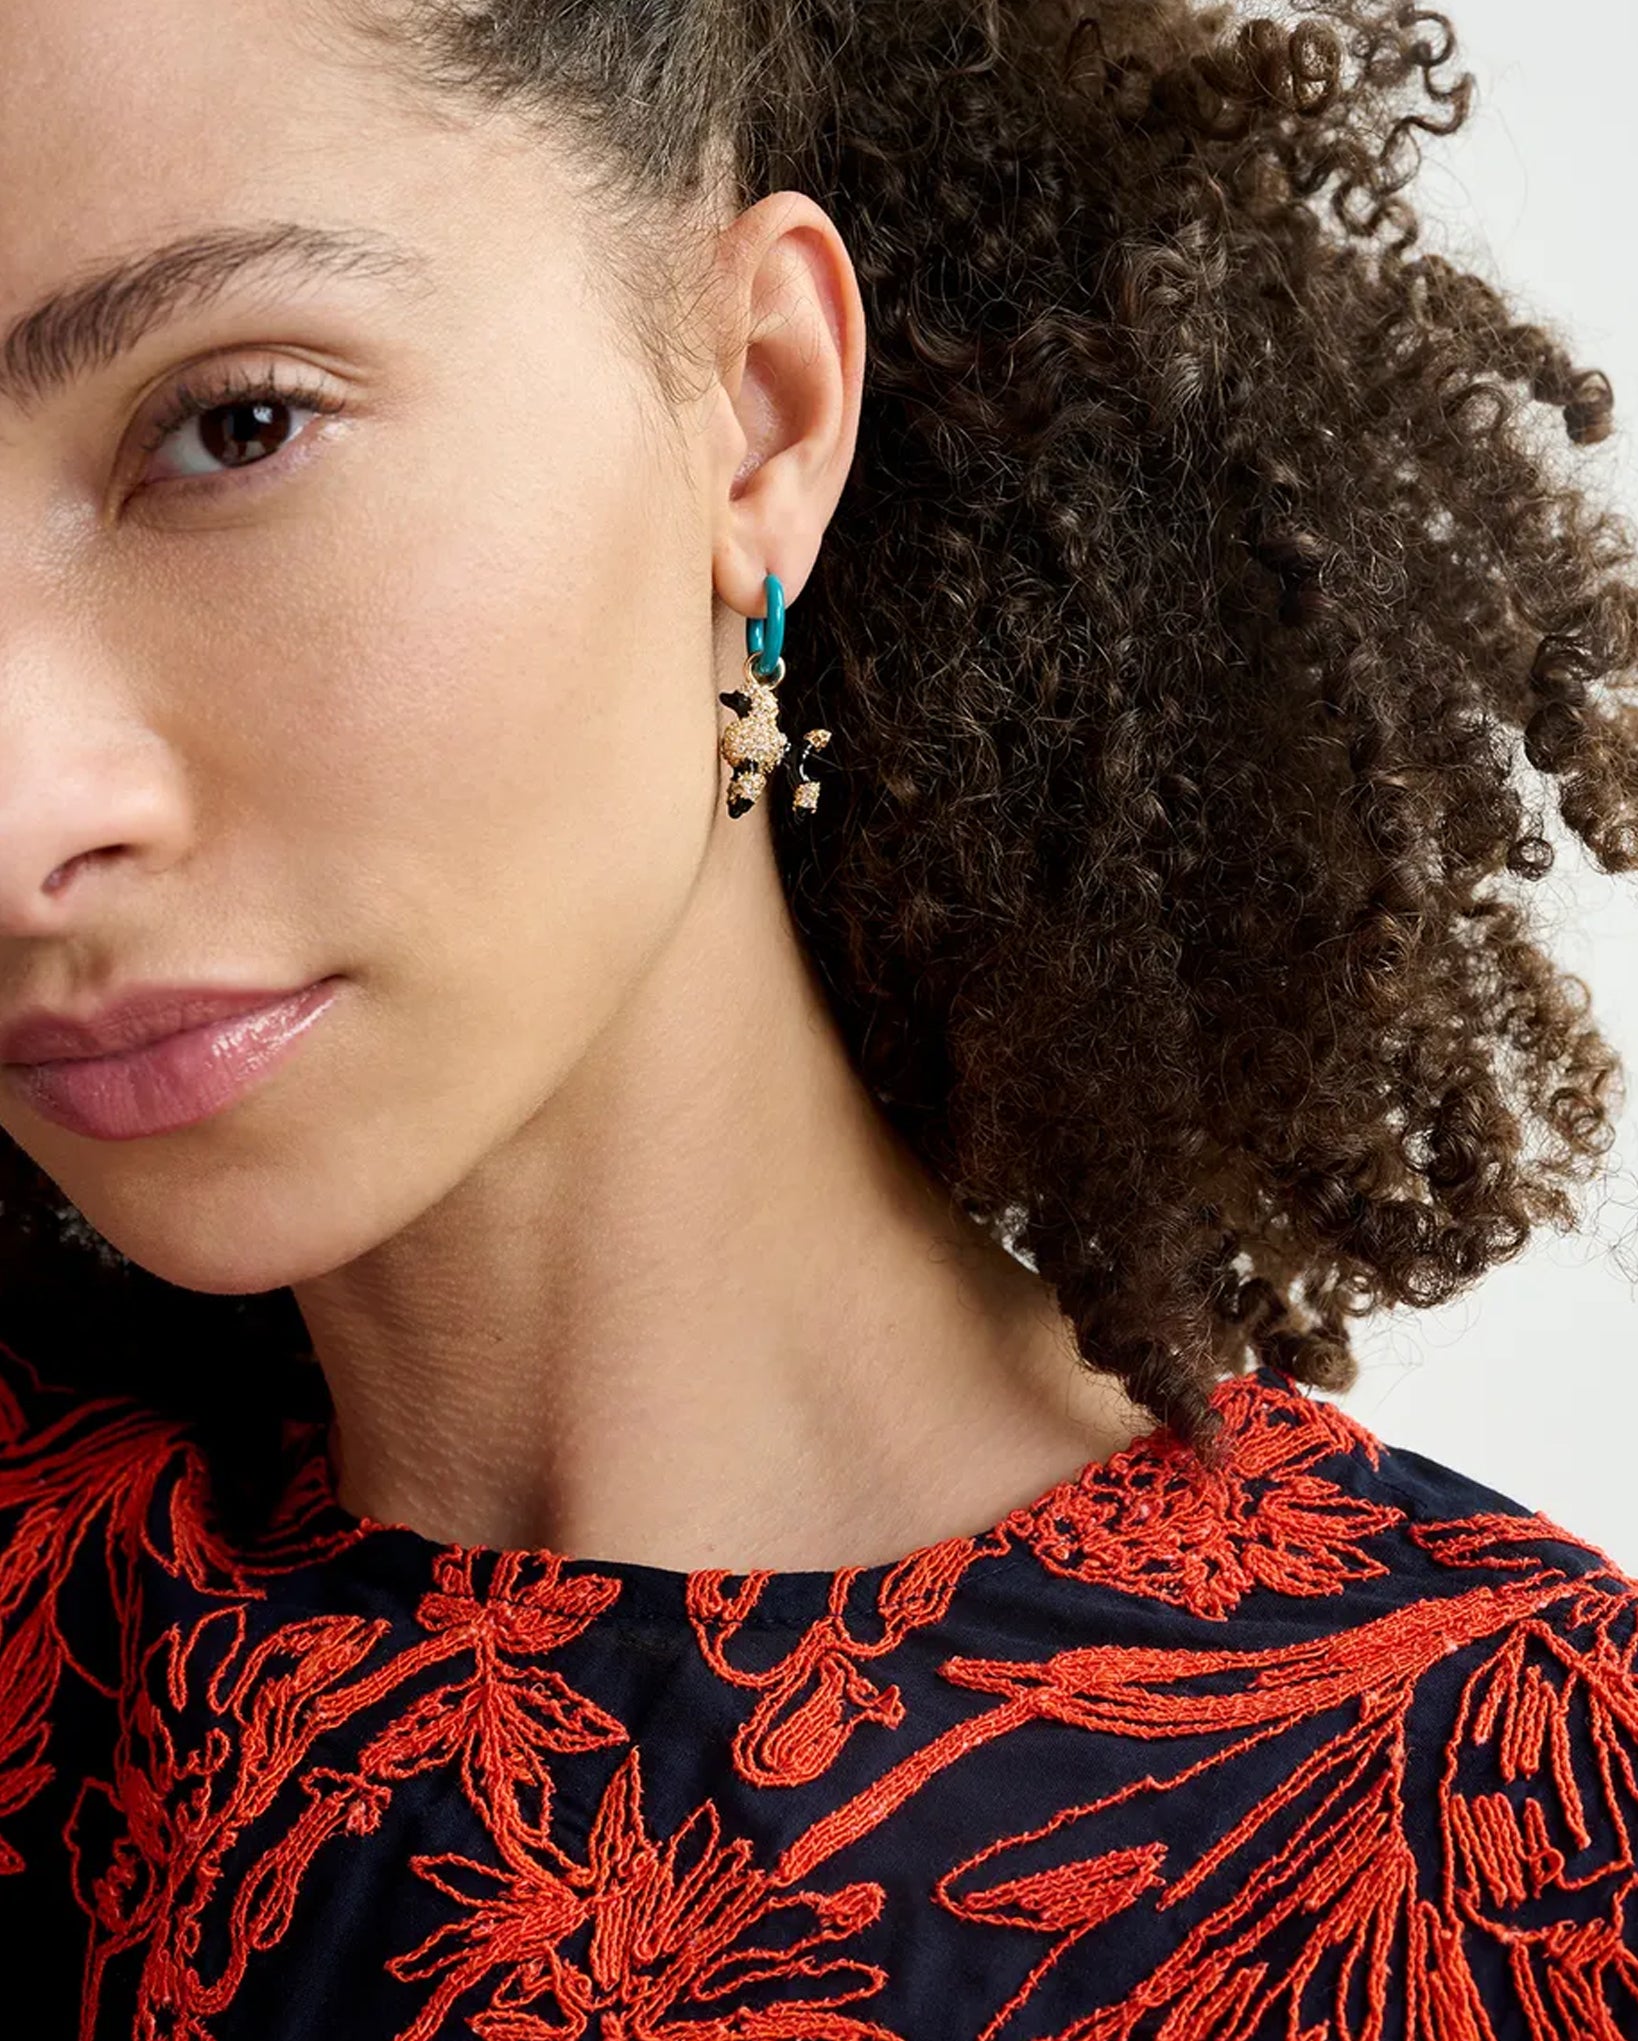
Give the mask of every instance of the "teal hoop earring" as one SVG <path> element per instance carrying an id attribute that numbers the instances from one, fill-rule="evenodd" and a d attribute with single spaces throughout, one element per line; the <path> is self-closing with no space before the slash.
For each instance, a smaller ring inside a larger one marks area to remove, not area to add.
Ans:
<path id="1" fill-rule="evenodd" d="M 765 617 L 746 619 L 747 656 L 741 688 L 719 694 L 719 701 L 734 712 L 735 720 L 720 733 L 719 754 L 733 770 L 727 793 L 728 814 L 736 818 L 749 812 L 764 791 L 771 773 L 785 761 L 790 742 L 778 723 L 776 690 L 786 671 L 782 654 L 785 616 L 784 590 L 777 575 L 765 575 Z M 832 732 L 823 728 L 806 731 L 801 738 L 794 767 L 792 813 L 811 815 L 815 811 L 820 790 L 809 769 L 813 754 L 828 745 Z"/>
<path id="2" fill-rule="evenodd" d="M 776 678 L 780 663 L 784 636 L 785 608 L 782 584 L 777 576 L 768 574 L 764 582 L 766 618 L 748 618 L 746 626 L 747 653 L 757 658 L 756 675 L 762 679 Z"/>

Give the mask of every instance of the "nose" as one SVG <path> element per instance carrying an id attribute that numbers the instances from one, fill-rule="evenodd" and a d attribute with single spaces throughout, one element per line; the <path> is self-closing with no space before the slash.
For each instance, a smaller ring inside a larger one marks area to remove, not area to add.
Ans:
<path id="1" fill-rule="evenodd" d="M 21 743 L 9 729 L 0 748 L 0 940 L 67 934 L 93 910 L 104 889 L 95 876 L 134 866 L 149 867 L 175 853 L 180 810 L 157 742 L 137 740 L 129 733 L 60 730 L 37 732 Z"/>

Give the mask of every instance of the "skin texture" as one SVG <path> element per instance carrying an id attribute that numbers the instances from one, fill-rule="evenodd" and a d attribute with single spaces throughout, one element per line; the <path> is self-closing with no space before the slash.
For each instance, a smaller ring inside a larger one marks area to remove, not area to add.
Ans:
<path id="1" fill-rule="evenodd" d="M 676 436 L 588 274 L 589 212 L 550 151 L 501 120 L 431 123 L 289 0 L 11 0 L 0 20 L 0 323 L 104 258 L 199 227 L 278 218 L 381 228 L 425 252 L 423 280 L 239 286 L 37 408 L 0 415 L 0 1017 L 37 1002 L 83 1011 L 143 980 L 292 986 L 339 971 L 343 995 L 294 1058 L 250 1096 L 193 1129 L 112 1144 L 68 1134 L 0 1086 L 0 1125 L 125 1256 L 170 1283 L 227 1295 L 291 1285 L 335 1401 L 342 1502 L 436 1537 L 678 1567 L 868 1563 L 986 1523 L 1149 1426 L 1111 1380 L 1085 1371 L 1045 1284 L 961 1218 L 859 1084 L 790 921 L 771 849 L 768 805 L 729 819 L 716 740 L 767 570 L 785 582 L 788 666 L 802 658 L 802 596 L 855 451 L 866 335 L 859 288 L 837 228 L 809 197 L 780 191 L 724 225 L 707 343 L 718 363 Z M 272 366 L 345 404 L 333 419 L 292 410 L 280 451 L 230 471 L 191 421 L 149 455 L 140 442 L 180 375 Z"/>

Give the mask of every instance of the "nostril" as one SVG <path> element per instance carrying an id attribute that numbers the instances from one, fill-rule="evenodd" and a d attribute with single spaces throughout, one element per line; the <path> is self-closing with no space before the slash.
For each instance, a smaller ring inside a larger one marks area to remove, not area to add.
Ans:
<path id="1" fill-rule="evenodd" d="M 84 858 L 76 856 L 58 867 L 43 881 L 44 889 L 49 893 L 55 893 L 65 885 L 68 877 Z M 86 855 L 97 855 L 97 852 Z"/>
<path id="2" fill-rule="evenodd" d="M 117 856 L 125 846 L 112 844 L 75 855 L 57 867 L 42 882 L 42 890 L 49 894 L 60 892 L 82 864 Z"/>

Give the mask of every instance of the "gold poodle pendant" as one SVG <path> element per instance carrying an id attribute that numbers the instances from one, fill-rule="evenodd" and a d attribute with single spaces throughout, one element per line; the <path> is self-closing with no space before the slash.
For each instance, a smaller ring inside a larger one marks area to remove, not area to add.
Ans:
<path id="1" fill-rule="evenodd" d="M 737 718 L 720 733 L 720 755 L 733 769 L 727 800 L 728 813 L 736 818 L 748 812 L 761 796 L 773 771 L 785 760 L 790 741 L 778 724 L 776 689 L 786 670 L 782 657 L 766 680 L 756 672 L 757 659 L 754 654 L 745 661 L 743 686 L 737 690 L 719 693 L 719 699 Z M 807 731 L 801 738 L 796 758 L 792 812 L 812 814 L 817 805 L 820 788 L 808 770 L 812 755 L 830 742 L 831 731 L 821 728 Z"/>

